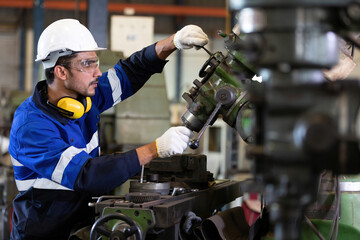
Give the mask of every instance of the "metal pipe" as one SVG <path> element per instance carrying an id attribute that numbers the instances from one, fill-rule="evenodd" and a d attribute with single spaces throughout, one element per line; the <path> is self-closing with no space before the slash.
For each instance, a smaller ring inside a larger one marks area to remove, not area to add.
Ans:
<path id="1" fill-rule="evenodd" d="M 37 52 L 37 43 L 40 36 L 43 30 L 44 20 L 44 0 L 35 0 L 34 3 L 34 11 L 33 16 L 34 22 L 33 20 L 34 28 L 34 56 L 36 56 Z M 40 62 L 34 62 L 33 65 L 33 86 L 35 86 L 38 81 L 39 73 Z"/>

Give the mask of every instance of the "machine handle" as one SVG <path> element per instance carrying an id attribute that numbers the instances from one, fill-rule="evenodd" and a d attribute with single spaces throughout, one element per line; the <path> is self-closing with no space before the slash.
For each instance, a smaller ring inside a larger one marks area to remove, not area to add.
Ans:
<path id="1" fill-rule="evenodd" d="M 134 235 L 135 240 L 142 240 L 143 238 L 141 230 L 137 223 L 132 219 L 128 216 L 120 213 L 112 213 L 101 217 L 94 223 L 91 229 L 90 236 L 90 240 L 97 240 L 99 234 L 108 237 L 109 240 L 113 240 L 117 239 L 120 240 L 124 240 L 128 238 L 129 237 Z M 106 226 L 106 223 L 112 220 L 119 220 L 123 221 L 129 225 L 129 228 L 122 232 L 118 230 L 116 230 L 112 231 L 111 229 Z"/>
<path id="2" fill-rule="evenodd" d="M 199 146 L 199 140 L 206 129 L 209 125 L 210 123 L 216 115 L 222 105 L 222 104 L 220 101 L 216 106 L 214 110 L 211 114 L 209 118 L 208 118 L 206 122 L 200 131 L 198 136 L 194 139 L 189 142 L 189 147 L 192 149 L 197 149 Z"/>

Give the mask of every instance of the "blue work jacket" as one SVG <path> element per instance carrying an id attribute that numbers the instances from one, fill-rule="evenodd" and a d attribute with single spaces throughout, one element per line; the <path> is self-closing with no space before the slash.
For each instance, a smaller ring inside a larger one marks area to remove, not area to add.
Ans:
<path id="1" fill-rule="evenodd" d="M 11 128 L 9 149 L 14 169 L 16 183 L 19 193 L 13 202 L 14 209 L 11 239 L 67 239 L 72 230 L 91 224 L 94 219 L 93 214 L 94 210 L 88 206 L 92 196 L 96 196 L 107 193 L 140 171 L 140 166 L 136 150 L 115 154 L 100 156 L 98 125 L 101 113 L 130 96 L 143 86 L 152 74 L 161 72 L 166 62 L 158 58 L 155 51 L 155 43 L 135 53 L 125 60 L 120 60 L 113 68 L 102 74 L 99 79 L 95 95 L 92 99 L 92 109 L 80 118 L 75 120 L 69 119 L 63 116 L 56 110 L 47 104 L 47 85 L 46 81 L 39 82 L 34 90 L 34 94 L 21 104 L 16 110 Z"/>

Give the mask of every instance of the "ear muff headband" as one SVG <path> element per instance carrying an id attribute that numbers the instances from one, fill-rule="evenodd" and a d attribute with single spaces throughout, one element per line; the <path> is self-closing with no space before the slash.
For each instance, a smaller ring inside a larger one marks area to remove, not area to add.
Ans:
<path id="1" fill-rule="evenodd" d="M 84 104 L 85 108 L 85 113 L 86 113 L 90 110 L 92 106 L 92 102 L 90 97 L 86 97 L 85 100 L 86 103 Z"/>
<path id="2" fill-rule="evenodd" d="M 63 97 L 58 101 L 56 106 L 54 106 L 62 115 L 71 119 L 77 119 L 82 117 L 84 113 L 88 112 L 91 108 L 92 104 L 91 99 L 90 97 L 80 97 L 79 99 L 75 99 L 71 97 Z"/>

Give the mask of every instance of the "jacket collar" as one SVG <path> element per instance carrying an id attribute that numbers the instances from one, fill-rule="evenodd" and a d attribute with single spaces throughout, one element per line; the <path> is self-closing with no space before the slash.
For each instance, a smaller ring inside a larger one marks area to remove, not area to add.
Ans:
<path id="1" fill-rule="evenodd" d="M 38 82 L 35 88 L 33 95 L 33 100 L 36 106 L 42 111 L 46 114 L 58 121 L 62 124 L 65 125 L 68 123 L 69 119 L 61 115 L 58 111 L 47 104 L 48 97 L 47 96 L 47 86 L 46 79 L 42 81 Z"/>

